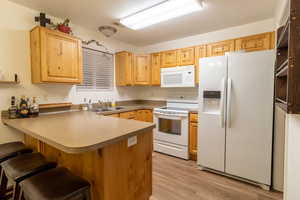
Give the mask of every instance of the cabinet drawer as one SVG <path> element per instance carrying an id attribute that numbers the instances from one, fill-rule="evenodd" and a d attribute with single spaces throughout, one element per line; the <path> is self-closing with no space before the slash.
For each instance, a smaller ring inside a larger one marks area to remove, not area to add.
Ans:
<path id="1" fill-rule="evenodd" d="M 120 118 L 131 119 L 136 119 L 137 113 L 136 111 L 130 111 L 132 112 L 128 112 L 120 113 Z"/>
<path id="2" fill-rule="evenodd" d="M 190 115 L 190 122 L 196 122 L 197 124 L 198 120 L 198 114 L 192 113 Z"/>

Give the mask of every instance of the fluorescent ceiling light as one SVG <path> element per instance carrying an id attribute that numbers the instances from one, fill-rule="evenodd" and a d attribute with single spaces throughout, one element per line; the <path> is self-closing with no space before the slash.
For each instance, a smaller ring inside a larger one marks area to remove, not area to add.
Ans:
<path id="1" fill-rule="evenodd" d="M 140 29 L 165 21 L 181 16 L 182 16 L 201 10 L 203 6 L 202 5 L 202 0 L 167 0 L 167 1 L 144 10 L 124 18 L 120 20 L 120 23 L 132 29 L 136 30 Z"/>

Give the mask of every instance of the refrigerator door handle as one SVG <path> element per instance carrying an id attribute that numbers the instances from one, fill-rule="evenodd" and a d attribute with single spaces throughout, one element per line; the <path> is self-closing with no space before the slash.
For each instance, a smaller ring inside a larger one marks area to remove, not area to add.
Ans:
<path id="1" fill-rule="evenodd" d="M 224 77 L 221 82 L 221 88 L 222 88 L 221 92 L 220 107 L 220 122 L 221 128 L 224 128 L 225 124 L 225 102 L 226 86 L 226 80 Z"/>
<path id="2" fill-rule="evenodd" d="M 228 78 L 227 87 L 227 118 L 226 116 L 227 124 L 227 128 L 230 128 L 231 126 L 231 100 L 232 84 L 232 79 L 230 78 Z"/>

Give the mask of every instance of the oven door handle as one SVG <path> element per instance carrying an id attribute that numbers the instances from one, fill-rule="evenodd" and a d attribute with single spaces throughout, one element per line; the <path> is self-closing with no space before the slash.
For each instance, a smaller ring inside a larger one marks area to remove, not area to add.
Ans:
<path id="1" fill-rule="evenodd" d="M 181 115 L 183 116 L 174 115 L 159 113 L 154 113 L 155 117 L 160 118 L 166 119 L 181 120 L 184 118 L 187 118 L 188 116 Z"/>

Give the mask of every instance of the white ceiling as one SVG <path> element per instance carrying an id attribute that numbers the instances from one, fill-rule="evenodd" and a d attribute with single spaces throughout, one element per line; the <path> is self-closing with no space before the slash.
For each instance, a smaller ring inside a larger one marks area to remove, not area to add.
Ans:
<path id="1" fill-rule="evenodd" d="M 274 16 L 277 2 L 279 0 L 205 0 L 205 6 L 202 11 L 178 18 L 174 19 L 140 30 L 136 31 L 121 27 L 118 27 L 118 33 L 114 37 L 118 40 L 138 46 L 142 46 L 184 37 L 204 33 L 221 29 L 228 27 L 240 25 L 270 18 Z M 51 15 L 63 18 L 70 18 L 73 23 L 91 29 L 95 30 L 102 25 L 109 25 L 121 18 L 145 8 L 165 0 L 9 0 L 28 7 L 39 10 Z"/>

